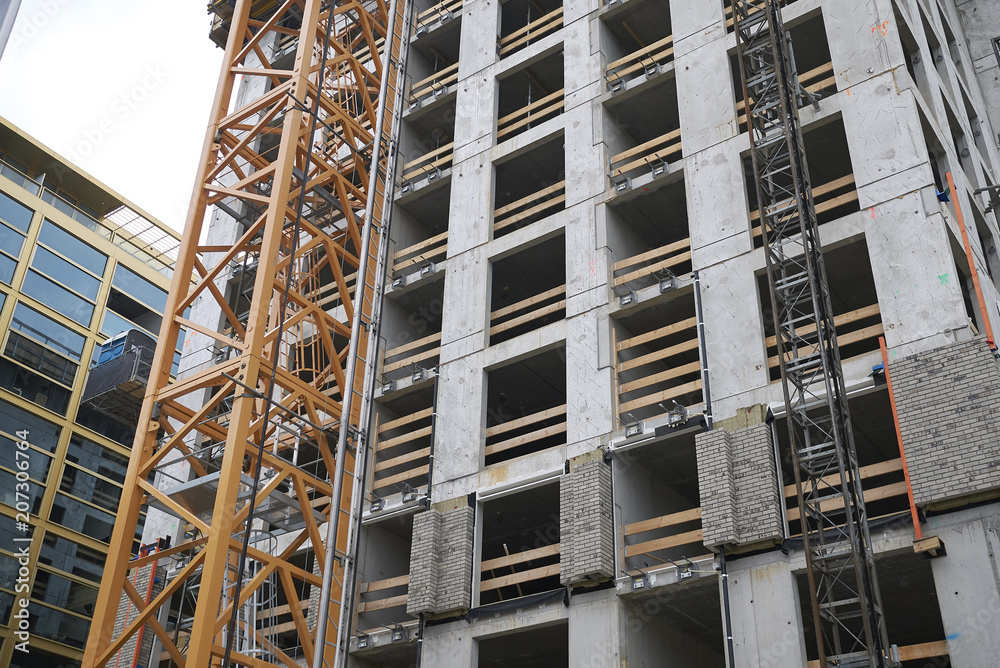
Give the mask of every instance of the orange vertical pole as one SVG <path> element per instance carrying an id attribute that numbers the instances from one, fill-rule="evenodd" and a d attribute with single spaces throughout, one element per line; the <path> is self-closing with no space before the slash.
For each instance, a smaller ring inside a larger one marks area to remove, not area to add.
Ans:
<path id="1" fill-rule="evenodd" d="M 980 282 L 966 227 L 964 221 L 958 196 L 954 183 L 952 174 L 949 170 L 947 174 L 947 181 L 952 195 L 958 222 L 961 232 L 962 240 L 974 286 L 985 330 L 987 341 L 993 351 L 997 349 L 988 312 L 987 312 Z"/>
<path id="2" fill-rule="evenodd" d="M 917 508 L 915 503 L 905 451 L 897 409 L 892 387 L 886 343 L 884 337 L 879 337 L 879 342 L 883 363 L 884 374 L 886 378 L 899 451 L 903 470 L 914 530 L 915 541 L 922 540 L 922 532 Z"/>

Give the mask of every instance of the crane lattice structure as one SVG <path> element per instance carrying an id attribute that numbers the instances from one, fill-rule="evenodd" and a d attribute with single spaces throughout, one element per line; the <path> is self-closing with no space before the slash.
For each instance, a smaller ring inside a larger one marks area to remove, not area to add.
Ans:
<path id="1" fill-rule="evenodd" d="M 360 491 L 355 466 L 363 466 L 365 385 L 372 382 L 375 332 L 384 271 L 386 191 L 392 178 L 393 136 L 405 3 L 397 0 L 238 0 L 211 6 L 229 30 L 223 65 L 189 214 L 171 288 L 83 663 L 88 668 L 115 665 L 122 648 L 151 632 L 176 667 L 283 665 L 298 668 L 304 658 L 316 665 L 341 665 L 352 577 L 349 542 Z M 185 530 L 169 549 L 129 559 L 137 524 L 145 505 L 174 515 Z M 170 382 L 172 356 L 181 328 L 214 344 L 201 363 Z M 164 588 L 149 600 L 140 595 L 128 574 L 163 560 L 174 560 Z M 293 621 L 278 630 L 260 624 L 260 603 L 275 602 L 278 591 Z M 232 217 L 232 235 L 223 241 L 206 224 L 212 206 Z M 115 626 L 122 595 L 133 603 L 133 614 Z M 188 311 L 220 315 L 221 327 L 208 326 Z M 320 598 L 319 614 L 307 614 L 307 591 Z"/>
<path id="2" fill-rule="evenodd" d="M 798 114 L 799 100 L 803 97 L 794 68 L 790 41 L 784 30 L 778 0 L 732 0 L 740 68 L 748 114 L 753 172 L 762 225 L 768 277 L 798 499 L 813 617 L 821 666 L 861 666 L 880 668 L 891 664 L 876 572 L 827 280 Z"/>

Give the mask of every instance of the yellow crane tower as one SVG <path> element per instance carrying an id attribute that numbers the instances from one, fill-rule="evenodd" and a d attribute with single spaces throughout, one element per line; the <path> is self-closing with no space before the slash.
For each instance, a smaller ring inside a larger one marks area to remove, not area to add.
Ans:
<path id="1" fill-rule="evenodd" d="M 342 659 L 348 615 L 341 604 L 351 596 L 350 519 L 361 493 L 354 468 L 364 463 L 365 385 L 371 381 L 380 285 L 384 282 L 385 206 L 393 159 L 392 135 L 406 1 L 402 0 L 214 0 L 215 36 L 225 38 L 225 56 L 186 226 L 139 421 L 122 500 L 83 661 L 84 668 L 132 666 L 140 645 L 153 639 L 178 667 L 301 665 L 295 660 L 337 666 Z M 150 507 L 174 515 L 183 531 L 172 543 L 148 554 L 130 555 L 140 513 Z M 190 355 L 197 363 L 171 382 L 172 353 L 182 328 L 207 347 Z M 229 238 L 207 228 L 213 206 L 233 219 Z M 260 616 L 280 613 L 291 616 L 279 631 L 262 627 Z M 218 328 L 190 312 L 218 318 Z M 150 585 L 138 584 L 144 568 Z"/>

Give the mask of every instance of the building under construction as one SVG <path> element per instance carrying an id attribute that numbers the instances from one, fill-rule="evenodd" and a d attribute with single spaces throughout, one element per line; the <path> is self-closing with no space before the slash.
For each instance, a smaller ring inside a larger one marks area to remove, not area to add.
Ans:
<path id="1" fill-rule="evenodd" d="M 212 33 L 227 55 L 176 275 L 159 338 L 166 350 L 187 329 L 177 382 L 168 382 L 169 356 L 156 354 L 143 413 L 83 666 L 294 665 L 397 668 L 617 667 L 992 666 L 1000 650 L 1000 372 L 992 326 L 999 326 L 1000 5 L 991 0 L 373 0 L 212 2 Z M 135 517 L 147 507 L 142 553 L 130 554 Z"/>

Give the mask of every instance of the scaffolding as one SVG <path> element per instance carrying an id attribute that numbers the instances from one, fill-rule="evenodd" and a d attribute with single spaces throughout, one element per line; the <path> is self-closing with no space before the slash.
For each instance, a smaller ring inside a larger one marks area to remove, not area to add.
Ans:
<path id="1" fill-rule="evenodd" d="M 804 545 L 811 606 L 821 666 L 882 668 L 891 664 L 877 578 L 834 321 L 798 113 L 799 100 L 811 97 L 799 84 L 788 36 L 783 27 L 779 2 L 770 0 L 732 0 L 739 61 L 751 140 L 751 156 L 773 308 L 779 366 L 782 381 Z"/>
<path id="2" fill-rule="evenodd" d="M 392 184 L 393 138 L 405 5 L 403 0 L 291 0 L 271 2 L 215 2 L 216 37 L 225 37 L 224 61 L 196 186 L 139 421 L 136 439 L 83 662 L 87 668 L 109 665 L 133 636 L 151 632 L 173 666 L 210 666 L 343 665 L 353 581 L 352 543 L 361 490 L 354 477 L 364 464 L 368 388 L 374 381 L 374 355 L 387 241 L 387 184 Z M 172 546 L 153 555 L 129 555 L 139 518 L 145 507 L 158 508 L 177 519 Z M 148 602 L 130 584 L 128 573 L 155 560 L 172 560 L 165 588 Z M 211 344 L 200 362 L 170 383 L 173 354 L 181 328 Z M 212 206 L 230 218 L 231 239 L 224 241 L 207 223 Z M 117 627 L 116 616 L 122 601 L 131 601 L 138 613 Z M 292 621 L 275 624 L 277 609 Z M 215 314 L 221 326 L 205 325 Z"/>

